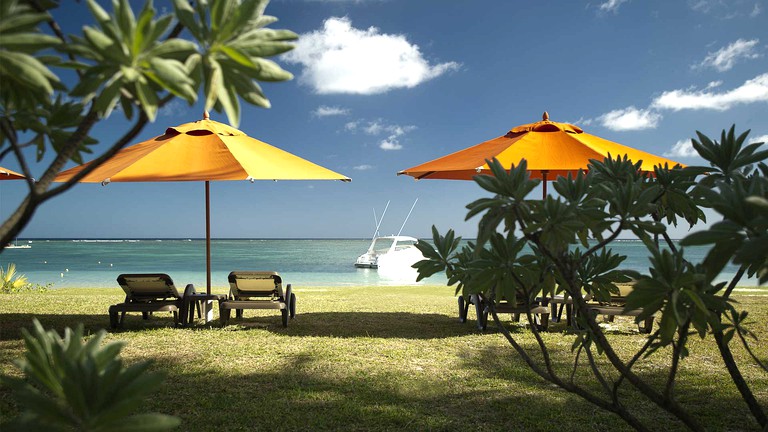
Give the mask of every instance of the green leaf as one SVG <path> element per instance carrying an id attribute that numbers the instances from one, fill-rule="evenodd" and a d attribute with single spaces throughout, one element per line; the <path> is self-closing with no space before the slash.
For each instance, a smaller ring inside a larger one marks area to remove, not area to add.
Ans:
<path id="1" fill-rule="evenodd" d="M 239 64 L 248 68 L 258 70 L 259 66 L 255 63 L 245 54 L 239 50 L 233 47 L 229 46 L 222 46 L 218 49 L 228 57 Z"/>
<path id="2" fill-rule="evenodd" d="M 270 60 L 261 58 L 252 58 L 252 62 L 259 68 L 255 74 L 256 78 L 262 81 L 275 82 L 289 80 L 293 79 L 293 74 L 284 70 L 276 63 Z"/>
<path id="3" fill-rule="evenodd" d="M 185 66 L 179 61 L 170 59 L 152 58 L 150 61 L 151 72 L 146 75 L 155 82 L 175 95 L 184 99 L 189 102 L 195 102 L 197 94 L 193 86 L 193 82 L 188 76 Z"/>
<path id="4" fill-rule="evenodd" d="M 0 77 L 11 80 L 19 84 L 33 92 L 49 95 L 53 94 L 53 87 L 52 82 L 58 82 L 58 79 L 50 73 L 46 67 L 35 58 L 26 54 L 4 51 L 0 51 Z"/>
<path id="5" fill-rule="evenodd" d="M 26 11 L 27 12 L 4 16 L 0 20 L 0 34 L 6 34 L 14 32 L 18 30 L 23 32 L 24 30 L 33 28 L 40 23 L 50 19 L 50 15 L 46 13 L 34 13 Z M 5 44 L 5 38 L 3 38 L 3 44 Z"/>
<path id="6" fill-rule="evenodd" d="M 33 52 L 42 49 L 60 45 L 61 41 L 55 37 L 38 33 L 17 33 L 12 35 L 12 37 L 0 35 L 0 41 L 3 49 L 13 51 Z"/>
<path id="7" fill-rule="evenodd" d="M 154 121 L 156 117 L 158 107 L 158 103 L 156 94 L 149 86 L 140 82 L 135 83 L 136 94 L 141 104 L 142 109 L 146 114 L 150 121 Z"/>

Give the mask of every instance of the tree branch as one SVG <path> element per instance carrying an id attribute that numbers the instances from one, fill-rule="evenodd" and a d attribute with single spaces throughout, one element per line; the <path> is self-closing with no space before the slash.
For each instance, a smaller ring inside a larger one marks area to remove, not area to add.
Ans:
<path id="1" fill-rule="evenodd" d="M 750 411 L 762 429 L 768 429 L 768 418 L 752 392 L 749 386 L 743 377 L 728 345 L 724 339 L 723 331 L 714 331 L 713 333 L 717 345 L 720 351 L 724 363 L 734 383 L 741 394 Z"/>
<path id="2" fill-rule="evenodd" d="M 664 398 L 667 400 L 672 400 L 673 396 L 674 386 L 681 356 L 682 351 L 684 348 L 687 340 L 690 321 L 686 321 L 682 327 L 678 328 L 678 341 L 673 344 L 672 362 L 665 387 L 664 394 Z"/>
<path id="3" fill-rule="evenodd" d="M 120 150 L 133 140 L 142 130 L 149 121 L 145 113 L 141 111 L 135 125 L 127 132 L 105 152 L 102 155 L 88 163 L 88 166 L 79 172 L 69 180 L 57 188 L 49 190 L 43 195 L 44 199 L 48 199 L 57 195 L 69 189 L 76 183 L 89 174 L 102 164 L 112 157 Z"/>

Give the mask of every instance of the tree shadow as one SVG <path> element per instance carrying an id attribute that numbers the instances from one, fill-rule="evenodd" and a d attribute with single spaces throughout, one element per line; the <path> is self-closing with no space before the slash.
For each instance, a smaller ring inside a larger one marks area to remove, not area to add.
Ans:
<path id="1" fill-rule="evenodd" d="M 4 341 L 22 339 L 21 328 L 31 329 L 32 325 L 32 320 L 36 319 L 48 330 L 54 330 L 61 335 L 66 327 L 74 328 L 82 322 L 86 336 L 103 329 L 110 331 L 109 315 L 107 313 L 101 314 L 37 314 L 15 313 L 0 314 L 0 340 Z M 126 314 L 124 327 L 120 331 L 136 329 L 174 327 L 173 316 L 169 313 L 151 314 L 147 320 L 142 319 L 141 314 Z"/>
<path id="2" fill-rule="evenodd" d="M 287 328 L 282 328 L 280 315 L 272 315 L 251 317 L 247 315 L 240 319 L 231 318 L 224 329 L 232 331 L 247 331 L 252 328 L 258 328 L 281 334 L 293 336 L 306 336 L 348 338 L 366 337 L 416 339 L 431 339 L 455 337 L 475 333 L 474 327 L 461 326 L 456 318 L 434 313 L 422 314 L 403 312 L 312 312 L 301 314 L 297 314 L 295 318 L 290 320 Z"/>
<path id="3" fill-rule="evenodd" d="M 681 372 L 675 387 L 676 399 L 698 422 L 709 430 L 732 430 L 737 425 L 736 429 L 746 431 L 761 430 L 724 368 L 703 372 L 694 368 Z M 568 392 L 538 375 L 509 344 L 502 348 L 487 346 L 462 357 L 462 368 L 476 370 L 482 379 L 503 380 L 513 383 L 522 379 L 527 382 L 558 389 L 569 398 L 584 404 L 591 411 L 599 411 L 613 419 L 604 427 L 598 427 L 594 430 L 608 430 L 607 426 L 618 422 L 625 426 L 619 417 L 586 402 L 580 396 Z M 689 430 L 681 422 L 643 395 L 626 380 L 619 389 L 619 396 L 627 409 L 645 424 L 655 430 Z M 593 376 L 587 359 L 583 354 L 574 374 L 574 356 L 570 349 L 570 343 L 557 345 L 548 342 L 549 360 L 562 381 L 570 381 L 572 372 L 576 384 L 609 401 L 610 396 Z M 662 394 L 668 376 L 660 371 L 666 371 L 657 358 L 646 368 L 641 359 L 632 370 L 642 379 Z M 518 340 L 526 348 L 537 365 L 544 370 L 544 363 L 537 345 Z M 576 404 L 565 408 L 575 420 L 580 415 Z M 618 376 L 616 371 L 605 375 L 609 382 Z M 598 364 L 606 365 L 608 361 L 602 356 L 597 355 Z M 754 389 L 760 384 L 752 383 Z M 604 373 L 609 368 L 602 368 Z"/>
<path id="4" fill-rule="evenodd" d="M 550 431 L 554 428 L 568 429 L 568 424 L 594 425 L 594 430 L 627 431 L 631 429 L 617 424 L 612 415 L 590 408 L 588 404 L 572 397 L 562 397 L 561 391 L 535 384 L 537 397 L 526 391 L 500 391 L 487 388 L 482 379 L 457 382 L 441 377 L 428 378 L 409 376 L 390 371 L 365 374 L 351 374 L 342 378 L 318 369 L 318 364 L 323 364 L 312 353 L 304 353 L 287 359 L 280 372 L 219 373 L 185 372 L 183 362 L 172 358 L 161 360 L 170 373 L 163 387 L 145 409 L 182 417 L 182 428 L 201 431 L 240 430 L 317 430 L 386 431 L 397 430 L 492 431 L 501 430 Z M 516 380 L 523 387 L 530 388 L 529 378 L 523 377 Z"/>

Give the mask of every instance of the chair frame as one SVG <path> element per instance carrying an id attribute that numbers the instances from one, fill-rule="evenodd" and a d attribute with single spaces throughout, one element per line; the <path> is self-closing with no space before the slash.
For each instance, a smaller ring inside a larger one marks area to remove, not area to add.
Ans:
<path id="1" fill-rule="evenodd" d="M 587 308 L 589 312 L 595 315 L 603 315 L 607 316 L 609 322 L 613 322 L 615 316 L 629 316 L 636 317 L 643 313 L 643 309 L 638 309 L 626 310 L 626 300 L 627 296 L 633 289 L 633 284 L 622 284 L 618 285 L 619 291 L 619 295 L 611 294 L 609 302 L 588 303 Z M 655 316 L 652 315 L 644 320 L 637 323 L 639 333 L 644 334 L 651 334 Z"/>
<path id="2" fill-rule="evenodd" d="M 226 299 L 219 301 L 219 313 L 222 326 L 226 325 L 230 317 L 231 310 L 235 310 L 235 318 L 242 318 L 244 309 L 275 309 L 281 312 L 283 327 L 287 327 L 289 318 L 294 318 L 296 311 L 296 297 L 292 290 L 291 284 L 287 284 L 283 291 L 282 278 L 277 272 L 267 271 L 232 271 L 228 277 L 230 292 Z M 257 290 L 244 289 L 238 286 L 238 280 L 262 280 L 271 279 L 274 284 L 273 289 Z"/>
<path id="3" fill-rule="evenodd" d="M 123 326 L 126 312 L 141 312 L 144 320 L 148 319 L 153 312 L 171 312 L 174 317 L 174 325 L 187 325 L 187 306 L 183 297 L 196 291 L 192 284 L 186 285 L 183 295 L 179 293 L 169 275 L 161 273 L 143 273 L 141 274 L 120 274 L 116 280 L 126 294 L 124 302 L 112 305 L 108 309 L 111 328 L 115 329 Z M 153 291 L 149 290 L 145 291 L 132 288 L 131 284 L 139 285 L 138 279 L 153 279 L 163 281 L 166 289 Z"/>
<path id="4" fill-rule="evenodd" d="M 526 314 L 530 311 L 534 318 L 534 322 L 531 324 L 536 326 L 539 331 L 546 331 L 548 327 L 550 311 L 546 304 L 545 300 L 537 301 L 530 309 L 526 305 L 518 303 L 514 305 L 504 299 L 497 303 L 495 308 L 498 313 L 510 313 L 514 322 L 519 322 L 521 314 Z M 487 329 L 488 315 L 489 314 L 488 301 L 482 294 L 471 294 L 467 301 L 461 294 L 458 298 L 459 320 L 462 324 L 467 321 L 468 313 L 470 306 L 474 305 L 477 318 L 477 325 L 478 329 L 484 331 Z"/>

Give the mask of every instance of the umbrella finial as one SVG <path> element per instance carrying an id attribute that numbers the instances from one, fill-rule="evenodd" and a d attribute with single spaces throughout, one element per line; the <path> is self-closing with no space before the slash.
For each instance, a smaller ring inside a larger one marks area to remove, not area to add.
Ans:
<path id="1" fill-rule="evenodd" d="M 542 116 L 542 120 L 545 121 L 549 121 L 549 116 L 548 112 L 545 111 Z"/>
<path id="2" fill-rule="evenodd" d="M 203 114 L 203 120 L 209 120 L 210 118 L 209 112 L 206 109 Z"/>

